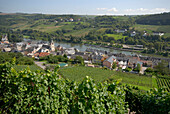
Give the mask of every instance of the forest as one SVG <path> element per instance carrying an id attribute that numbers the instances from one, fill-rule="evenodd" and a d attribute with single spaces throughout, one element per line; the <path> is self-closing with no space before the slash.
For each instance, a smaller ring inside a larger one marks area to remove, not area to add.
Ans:
<path id="1" fill-rule="evenodd" d="M 148 15 L 144 16 L 140 16 L 136 19 L 136 23 L 140 24 L 153 25 L 170 25 L 170 13 L 162 13 L 162 14 Z"/>

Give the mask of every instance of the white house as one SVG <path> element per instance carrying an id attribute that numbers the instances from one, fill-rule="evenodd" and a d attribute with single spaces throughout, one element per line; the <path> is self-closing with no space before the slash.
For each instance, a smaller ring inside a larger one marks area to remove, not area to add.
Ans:
<path id="1" fill-rule="evenodd" d="M 127 31 L 127 29 L 116 29 L 115 31 L 118 33 L 123 33 Z"/>
<path id="2" fill-rule="evenodd" d="M 75 48 L 69 48 L 65 50 L 66 55 L 67 54 L 71 54 L 71 55 L 75 54 Z"/>
<path id="3" fill-rule="evenodd" d="M 157 35 L 161 36 L 165 34 L 161 32 L 154 32 L 153 35 Z"/>
<path id="4" fill-rule="evenodd" d="M 144 33 L 143 35 L 144 37 L 148 36 L 148 33 Z"/>
<path id="5" fill-rule="evenodd" d="M 136 32 L 134 31 L 130 33 L 132 34 L 131 35 L 132 37 L 136 35 Z"/>
<path id="6" fill-rule="evenodd" d="M 71 23 L 72 22 L 75 20 L 72 18 L 69 19 Z"/>

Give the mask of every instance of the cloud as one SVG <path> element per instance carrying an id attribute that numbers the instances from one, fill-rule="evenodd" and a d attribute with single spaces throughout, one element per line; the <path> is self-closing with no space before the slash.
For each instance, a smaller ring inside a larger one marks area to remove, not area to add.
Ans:
<path id="1" fill-rule="evenodd" d="M 119 11 L 115 8 L 107 9 L 109 8 L 97 8 L 97 10 L 101 10 L 109 12 L 117 12 Z"/>
<path id="2" fill-rule="evenodd" d="M 159 13 L 166 12 L 170 12 L 170 10 L 165 8 L 158 8 L 150 9 L 141 8 L 137 9 L 126 9 L 122 11 L 126 14 L 150 14 Z"/>
<path id="3" fill-rule="evenodd" d="M 140 11 L 147 11 L 149 9 L 140 8 L 136 10 Z"/>
<path id="4" fill-rule="evenodd" d="M 148 11 L 148 9 L 140 8 L 138 9 L 126 9 L 123 11 L 128 12 L 143 12 Z"/>
<path id="5" fill-rule="evenodd" d="M 154 8 L 156 9 L 152 9 L 151 12 L 169 12 L 170 10 L 165 8 Z"/>
<path id="6" fill-rule="evenodd" d="M 133 12 L 135 10 L 131 9 L 126 9 L 123 11 L 128 12 Z"/>
<path id="7" fill-rule="evenodd" d="M 108 9 L 109 12 L 113 12 L 111 11 L 116 12 L 117 12 L 119 11 L 115 8 Z"/>
<path id="8" fill-rule="evenodd" d="M 97 10 L 107 10 L 107 8 L 97 8 Z"/>
<path id="9" fill-rule="evenodd" d="M 138 15 L 153 14 L 166 12 L 170 12 L 170 9 L 162 8 L 156 8 L 150 9 L 144 8 L 130 9 L 123 9 L 109 8 L 98 8 L 96 9 L 100 11 L 100 13 L 99 15 L 103 15 L 101 13 L 104 13 L 106 15 Z"/>

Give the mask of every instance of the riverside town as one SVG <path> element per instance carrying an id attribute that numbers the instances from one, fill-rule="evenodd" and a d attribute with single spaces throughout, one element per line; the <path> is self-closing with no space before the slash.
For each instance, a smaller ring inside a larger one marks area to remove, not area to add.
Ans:
<path id="1" fill-rule="evenodd" d="M 170 5 L 170 1 L 166 0 L 123 0 L 119 1 L 113 0 L 60 0 L 0 0 L 0 114 L 83 114 L 170 114 Z"/>

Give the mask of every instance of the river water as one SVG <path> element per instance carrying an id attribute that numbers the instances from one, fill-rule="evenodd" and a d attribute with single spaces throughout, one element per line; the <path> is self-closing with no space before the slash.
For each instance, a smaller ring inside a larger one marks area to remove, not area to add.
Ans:
<path id="1" fill-rule="evenodd" d="M 120 53 L 128 55 L 135 55 L 136 53 L 125 51 L 117 50 L 108 48 L 100 47 L 95 47 L 81 44 L 68 43 L 64 42 L 55 42 L 55 46 L 58 46 L 59 45 L 63 47 L 68 48 L 72 47 L 76 48 L 81 51 L 84 51 L 88 48 L 96 49 L 101 50 L 107 51 L 113 53 L 118 54 L 116 53 Z"/>
<path id="2" fill-rule="evenodd" d="M 85 51 L 88 47 L 89 48 L 95 49 L 102 50 L 113 53 L 118 54 L 116 53 L 121 53 L 127 55 L 135 55 L 137 54 L 133 52 L 125 51 L 117 50 L 108 48 L 100 47 L 95 47 L 82 44 L 69 43 L 63 42 L 54 42 L 56 47 L 57 46 L 59 45 L 66 48 L 71 48 L 72 47 L 76 48 L 81 51 Z M 39 41 L 35 40 L 25 39 L 24 40 L 24 41 L 28 42 L 26 41 L 31 41 L 40 42 L 40 39 Z M 44 41 L 47 42 L 49 41 Z"/>

